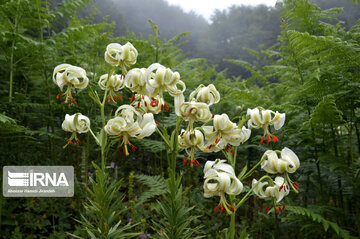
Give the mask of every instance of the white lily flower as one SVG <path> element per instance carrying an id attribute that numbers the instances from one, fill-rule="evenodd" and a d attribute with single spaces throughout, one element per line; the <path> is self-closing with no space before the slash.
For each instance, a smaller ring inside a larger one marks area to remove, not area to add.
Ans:
<path id="1" fill-rule="evenodd" d="M 85 88 L 88 84 L 89 80 L 86 75 L 86 71 L 82 68 L 81 67 L 73 66 L 69 64 L 62 64 L 55 67 L 53 73 L 53 81 L 60 89 L 62 91 L 64 86 L 68 86 L 67 87 L 66 93 L 60 94 L 56 97 L 58 98 L 63 95 L 65 95 L 65 103 L 67 103 L 69 99 L 71 105 L 71 101 L 72 102 L 76 103 L 77 102 L 73 99 L 71 94 L 73 89 L 78 88 L 76 89 L 81 89 Z"/>
<path id="2" fill-rule="evenodd" d="M 252 187 L 254 187 L 255 187 L 254 190 L 253 191 L 258 197 L 263 199 L 264 198 L 271 197 L 275 198 L 277 203 L 279 203 L 284 197 L 288 195 L 290 190 L 289 186 L 283 177 L 278 176 L 273 183 L 275 185 L 271 186 L 270 187 L 268 182 L 260 182 L 256 187 L 255 186 L 258 181 L 254 178 L 252 182 Z"/>
<path id="3" fill-rule="evenodd" d="M 112 75 L 109 80 L 108 85 L 107 84 L 108 78 L 108 74 L 105 74 L 100 77 L 98 84 L 101 89 L 104 90 L 106 89 L 106 85 L 107 85 L 109 89 L 116 92 L 124 88 L 125 84 L 124 77 L 123 75 Z"/>
<path id="4" fill-rule="evenodd" d="M 190 130 L 192 127 L 193 122 L 197 122 L 198 121 L 202 122 L 206 122 L 210 120 L 212 116 L 208 105 L 204 103 L 192 102 L 184 102 L 184 98 L 183 94 L 178 95 L 180 96 L 175 96 L 174 99 L 175 107 L 175 111 L 178 116 L 183 118 L 185 121 L 189 121 Z"/>
<path id="5" fill-rule="evenodd" d="M 77 134 L 85 133 L 89 131 L 90 123 L 90 121 L 88 117 L 79 113 L 77 113 L 73 115 L 66 114 L 65 119 L 62 124 L 62 129 L 67 132 L 71 132 L 73 134 L 72 135 L 67 142 L 66 140 L 66 142 L 71 144 L 73 139 L 75 138 L 77 144 L 79 145 L 80 141 L 78 141 Z"/>
<path id="6" fill-rule="evenodd" d="M 202 85 L 197 88 L 199 89 L 197 89 L 190 94 L 189 98 L 192 99 L 194 98 L 199 102 L 205 103 L 210 106 L 210 105 L 218 103 L 220 100 L 220 95 L 216 88 L 213 84 L 211 84 L 207 86 L 206 87 Z M 196 94 L 196 98 L 195 96 Z"/>
<path id="7" fill-rule="evenodd" d="M 106 62 L 113 66 L 118 66 L 122 64 L 127 65 L 125 66 L 130 66 L 136 63 L 138 53 L 135 47 L 129 42 L 128 42 L 124 45 L 123 45 L 116 43 L 112 43 L 107 46 L 106 51 L 104 57 Z"/>
<path id="8" fill-rule="evenodd" d="M 180 80 L 180 75 L 178 72 L 174 72 L 170 69 L 165 67 L 158 63 L 154 63 L 148 67 L 145 73 L 145 77 L 148 90 L 151 90 L 151 96 L 155 97 L 154 96 L 158 95 L 163 96 L 163 92 L 168 92 L 172 97 L 177 96 L 181 94 L 185 91 L 186 87 L 183 81 Z M 178 89 L 178 85 L 180 85 L 182 89 Z"/>
<path id="9" fill-rule="evenodd" d="M 181 149 L 185 149 L 188 155 L 189 156 L 184 158 L 183 163 L 184 167 L 187 163 L 191 166 L 193 165 L 195 166 L 199 165 L 199 162 L 195 159 L 194 154 L 194 150 L 198 149 L 202 149 L 204 145 L 204 137 L 203 133 L 199 130 L 182 130 L 180 135 L 178 136 L 178 140 L 179 148 Z"/>
<path id="10" fill-rule="evenodd" d="M 166 109 L 167 112 L 169 109 L 168 105 L 164 102 L 163 98 L 159 97 L 161 96 L 151 97 L 151 98 L 145 95 L 136 94 L 134 98 L 139 100 L 137 101 L 135 100 L 133 104 L 134 104 L 135 108 L 142 111 L 146 113 L 158 114 L 159 113 L 165 109 Z"/>
<path id="11" fill-rule="evenodd" d="M 213 126 L 203 126 L 202 128 L 205 133 L 205 137 L 208 142 L 203 150 L 206 152 L 216 152 L 221 150 L 225 148 L 229 144 L 233 146 L 238 146 L 248 140 L 251 134 L 251 130 L 245 128 L 239 129 L 235 123 L 231 122 L 227 114 L 220 115 L 214 115 Z"/>
<path id="12" fill-rule="evenodd" d="M 129 105 L 121 105 L 117 110 L 115 114 L 115 118 L 108 121 L 104 129 L 105 129 L 106 133 L 112 136 L 120 137 L 121 145 L 118 146 L 124 145 L 124 154 L 128 155 L 127 145 L 132 145 L 129 140 L 131 136 L 132 137 L 139 139 L 150 136 L 156 129 L 156 124 L 154 119 L 153 114 L 149 113 L 143 114 L 139 113 L 135 108 Z M 132 150 L 135 150 L 134 145 Z"/>
<path id="13" fill-rule="evenodd" d="M 207 161 L 204 168 L 204 197 L 208 198 L 215 196 L 220 196 L 220 203 L 221 211 L 223 210 L 223 206 L 229 210 L 230 206 L 233 211 L 233 207 L 226 202 L 225 193 L 229 195 L 237 195 L 241 193 L 243 188 L 243 184 L 241 182 L 236 176 L 234 170 L 230 165 L 225 163 L 225 160 L 221 160 L 217 159 L 216 161 Z M 213 211 L 216 212 L 217 208 Z"/>
<path id="14" fill-rule="evenodd" d="M 147 87 L 145 76 L 146 68 L 133 68 L 135 69 L 131 69 L 126 75 L 125 80 L 125 86 L 131 90 L 133 92 L 146 96 L 150 96 L 150 91 L 147 89 L 148 85 Z M 155 90 L 151 89 L 151 93 L 152 92 Z"/>
<path id="15" fill-rule="evenodd" d="M 299 168 L 300 164 L 300 162 L 296 154 L 291 150 L 286 147 L 281 151 L 281 158 L 279 158 L 276 152 L 271 150 L 267 150 L 264 154 L 265 159 L 261 164 L 261 168 L 265 170 L 267 172 L 271 174 L 283 173 L 287 172 L 288 173 L 293 173 Z"/>
<path id="16" fill-rule="evenodd" d="M 111 100 L 115 103 L 117 102 L 117 96 L 115 92 L 116 92 L 124 88 L 125 86 L 124 76 L 122 75 L 112 75 L 108 80 L 108 74 L 105 74 L 101 76 L 98 82 L 99 87 L 103 90 L 106 90 L 106 87 L 108 87 L 108 97 L 106 101 L 107 103 L 110 99 Z M 121 98 L 121 96 L 119 96 L 119 101 Z"/>
<path id="17" fill-rule="evenodd" d="M 270 134 L 268 127 L 269 125 L 273 125 L 275 129 L 275 130 L 279 130 L 284 124 L 285 120 L 285 113 L 279 113 L 278 111 L 274 112 L 270 110 L 260 109 L 257 108 L 253 109 L 248 109 L 247 112 L 247 116 L 251 117 L 249 121 L 248 122 L 248 128 L 253 128 L 257 129 L 261 127 L 265 128 L 264 129 L 264 135 L 261 140 L 261 144 L 266 139 L 267 144 L 269 144 L 269 141 L 273 140 L 274 142 L 278 142 L 278 138 L 274 135 Z M 271 140 L 271 135 L 273 136 Z"/>
<path id="18" fill-rule="evenodd" d="M 77 113 L 73 115 L 66 114 L 65 119 L 62 124 L 62 128 L 64 131 L 71 132 L 80 133 L 85 133 L 89 131 L 88 126 L 90 126 L 90 121 L 88 117 L 79 113 Z"/>

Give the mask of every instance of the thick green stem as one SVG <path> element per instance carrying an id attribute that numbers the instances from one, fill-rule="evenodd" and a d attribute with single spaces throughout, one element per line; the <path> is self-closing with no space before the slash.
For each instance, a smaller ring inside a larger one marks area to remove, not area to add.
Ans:
<path id="1" fill-rule="evenodd" d="M 230 239 L 234 239 L 235 237 L 235 219 L 236 211 L 234 211 L 230 216 Z"/>

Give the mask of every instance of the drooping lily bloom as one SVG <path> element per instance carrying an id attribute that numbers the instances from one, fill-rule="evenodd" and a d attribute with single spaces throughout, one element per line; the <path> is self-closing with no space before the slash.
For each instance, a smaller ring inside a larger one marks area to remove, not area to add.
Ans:
<path id="1" fill-rule="evenodd" d="M 192 129 L 193 122 L 206 122 L 210 120 L 212 116 L 208 105 L 204 103 L 193 102 L 184 102 L 184 97 L 182 94 L 174 97 L 175 111 L 178 116 L 183 118 L 185 121 L 189 121 L 189 128 Z"/>
<path id="2" fill-rule="evenodd" d="M 168 105 L 164 102 L 163 98 L 159 97 L 161 96 L 151 97 L 151 98 L 145 95 L 136 94 L 134 102 L 132 103 L 137 110 L 140 110 L 146 113 L 158 114 L 159 113 L 164 110 L 168 111 L 169 109 Z"/>
<path id="3" fill-rule="evenodd" d="M 108 74 L 105 74 L 100 77 L 98 84 L 101 89 L 104 90 L 108 87 L 109 93 L 109 99 L 116 103 L 117 99 L 116 92 L 124 88 L 125 84 L 124 77 L 123 75 L 112 75 L 108 80 Z"/>
<path id="4" fill-rule="evenodd" d="M 125 83 L 126 87 L 130 89 L 133 92 L 146 96 L 150 96 L 150 92 L 149 92 L 148 88 L 150 89 L 148 85 L 147 87 L 145 76 L 145 74 L 146 68 L 140 68 L 142 69 L 136 68 L 132 69 L 126 74 L 125 80 Z M 151 92 L 155 91 L 153 90 L 155 89 L 151 89 Z"/>
<path id="5" fill-rule="evenodd" d="M 124 45 L 123 45 L 116 43 L 112 43 L 107 46 L 106 51 L 104 57 L 106 62 L 113 66 L 119 66 L 122 64 L 127 65 L 125 66 L 130 66 L 136 63 L 138 53 L 135 47 L 129 42 L 128 42 Z"/>
<path id="6" fill-rule="evenodd" d="M 135 108 L 129 105 L 121 105 L 115 113 L 115 118 L 108 121 L 105 127 L 106 133 L 112 136 L 119 137 L 121 141 L 119 147 L 124 146 L 124 154 L 128 155 L 127 145 L 132 145 L 130 142 L 130 137 L 134 137 L 140 139 L 150 136 L 154 132 L 156 128 L 156 124 L 154 119 L 153 114 L 149 113 L 143 114 L 139 113 Z"/>
<path id="7" fill-rule="evenodd" d="M 243 188 L 243 184 L 241 182 L 236 176 L 234 170 L 231 165 L 224 163 L 227 161 L 218 159 L 214 161 L 207 161 L 204 168 L 204 197 L 208 198 L 215 196 L 220 196 L 220 201 L 219 206 L 227 208 L 227 211 L 230 211 L 229 207 L 231 207 L 226 200 L 225 193 L 229 195 L 237 195 L 241 193 Z"/>
<path id="8" fill-rule="evenodd" d="M 275 135 L 273 135 L 269 132 L 268 127 L 269 125 L 273 125 L 275 129 L 275 130 L 279 130 L 284 124 L 285 120 L 285 113 L 279 113 L 278 111 L 274 112 L 270 110 L 266 110 L 261 108 L 256 108 L 254 109 L 248 109 L 247 112 L 247 116 L 250 116 L 250 120 L 248 122 L 248 128 L 253 128 L 257 129 L 261 127 L 265 128 L 264 129 L 264 135 L 261 140 L 261 144 L 265 139 L 267 143 L 272 140 L 277 143 L 278 139 Z"/>
<path id="9" fill-rule="evenodd" d="M 201 85 L 194 91 L 189 95 L 190 100 L 195 99 L 196 99 L 197 102 L 200 102 L 208 104 L 210 106 L 219 102 L 220 100 L 220 95 L 216 88 L 213 84 L 211 84 L 207 86 Z"/>
<path id="10" fill-rule="evenodd" d="M 205 133 L 205 137 L 207 141 L 207 145 L 204 147 L 203 151 L 208 152 L 216 152 L 221 150 L 225 148 L 229 144 L 233 146 L 238 146 L 248 140 L 251 134 L 251 130 L 244 127 L 240 130 L 235 123 L 231 122 L 227 114 L 223 114 L 221 115 L 214 115 L 213 126 L 201 126 Z"/>
<path id="11" fill-rule="evenodd" d="M 273 183 L 273 186 L 270 186 L 268 182 L 260 182 L 256 187 L 255 186 L 258 181 L 254 178 L 252 182 L 252 187 L 254 187 L 255 187 L 254 190 L 253 191 L 258 197 L 264 199 L 262 198 L 272 197 L 276 199 L 277 203 L 279 203 L 284 197 L 288 195 L 290 190 L 289 186 L 283 177 L 278 176 Z"/>
<path id="12" fill-rule="evenodd" d="M 64 86 L 67 86 L 66 92 L 57 96 L 58 99 L 61 96 L 65 96 L 65 103 L 68 103 L 68 99 L 70 104 L 73 102 L 76 103 L 76 102 L 72 97 L 72 90 L 78 88 L 76 89 L 81 89 L 85 88 L 88 84 L 89 80 L 86 75 L 86 71 L 82 68 L 68 64 L 63 64 L 56 66 L 53 72 L 53 81 L 60 89 L 62 91 Z"/>
<path id="13" fill-rule="evenodd" d="M 62 129 L 65 131 L 70 132 L 73 134 L 72 135 L 67 142 L 71 144 L 73 139 L 75 139 L 77 144 L 79 144 L 78 138 L 77 137 L 77 133 L 82 134 L 80 133 L 85 133 L 89 131 L 90 123 L 90 121 L 88 117 L 81 114 L 81 113 L 77 113 L 73 115 L 66 114 L 65 119 L 62 124 Z"/>
<path id="14" fill-rule="evenodd" d="M 181 149 L 185 149 L 189 157 L 185 157 L 183 163 L 184 167 L 187 164 L 191 166 L 193 165 L 195 166 L 199 165 L 199 163 L 195 158 L 194 154 L 194 150 L 198 149 L 202 149 L 204 145 L 204 137 L 203 133 L 199 130 L 182 130 L 180 135 L 178 136 L 178 140 L 179 148 Z"/>
<path id="15" fill-rule="evenodd" d="M 299 158 L 297 156 L 293 151 L 286 147 L 281 151 L 281 158 L 279 158 L 277 153 L 276 152 L 271 150 L 267 150 L 264 154 L 265 159 L 261 164 L 261 168 L 265 170 L 267 172 L 271 174 L 285 173 L 285 172 L 289 173 L 293 173 L 299 168 L 300 164 Z"/>
<path id="16" fill-rule="evenodd" d="M 145 73 L 145 77 L 148 90 L 151 90 L 151 95 L 150 96 L 154 97 L 157 95 L 163 96 L 163 92 L 167 92 L 173 97 L 177 96 L 181 94 L 185 91 L 186 87 L 183 81 L 180 80 L 180 75 L 178 72 L 174 72 L 170 69 L 165 67 L 158 63 L 154 63 L 148 67 Z M 182 88 L 178 90 L 178 84 Z"/>

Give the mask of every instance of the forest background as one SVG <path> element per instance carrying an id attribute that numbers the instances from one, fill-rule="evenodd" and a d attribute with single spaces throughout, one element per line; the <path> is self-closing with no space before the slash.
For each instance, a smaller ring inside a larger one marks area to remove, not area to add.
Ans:
<path id="1" fill-rule="evenodd" d="M 247 114 L 242 109 L 260 106 L 286 113 L 287 124 L 279 133 L 280 145 L 289 145 L 299 156 L 302 165 L 296 177 L 301 186 L 299 195 L 290 195 L 286 200 L 287 210 L 277 217 L 279 225 L 265 212 L 266 202 L 253 197 L 238 215 L 239 236 L 254 238 L 270 238 L 277 225 L 282 239 L 295 235 L 299 238 L 357 238 L 360 233 L 360 175 L 360 7 L 356 1 L 336 0 L 280 0 L 276 7 L 258 6 L 233 6 L 225 11 L 215 11 L 209 22 L 194 13 L 186 13 L 178 7 L 170 6 L 163 0 L 104 0 L 100 1 L 54 0 L 23 0 L 11 1 L 1 0 L 0 11 L 0 100 L 0 151 L 1 165 L 74 165 L 77 178 L 76 195 L 72 198 L 7 198 L 0 196 L 1 211 L 1 238 L 67 238 L 67 232 L 83 236 L 82 227 L 77 221 L 83 209 L 85 187 L 94 171 L 91 162 L 98 160 L 99 152 L 92 147 L 95 143 L 87 136 L 82 136 L 85 145 L 62 149 L 66 135 L 61 129 L 62 118 L 69 110 L 91 115 L 98 113 L 96 108 L 85 100 L 87 91 L 79 91 L 79 103 L 71 109 L 55 98 L 59 92 L 51 80 L 53 68 L 64 62 L 83 67 L 90 72 L 106 73 L 109 68 L 102 59 L 106 45 L 112 42 L 132 42 L 140 53 L 136 67 L 145 67 L 156 61 L 180 73 L 190 92 L 199 84 L 215 84 L 222 96 L 221 102 L 214 107 L 214 112 L 227 112 L 232 116 Z M 166 175 L 165 145 L 155 135 L 150 139 L 134 141 L 139 150 L 126 157 L 112 148 L 109 154 L 113 179 L 123 179 L 122 189 L 123 197 L 121 217 L 124 223 L 140 223 L 131 229 L 145 236 L 157 238 L 160 225 L 166 225 L 166 218 L 161 215 L 157 201 L 162 199 L 165 186 L 160 176 Z M 197 236 L 218 237 L 230 218 L 222 214 L 214 215 L 211 210 L 217 202 L 202 197 L 202 167 L 184 168 L 179 158 L 179 168 L 183 172 L 184 202 L 185 206 L 195 206 L 190 215 L 200 216 L 193 219 L 191 226 L 202 225 L 194 232 Z M 260 137 L 253 137 L 238 152 L 242 159 L 236 167 L 251 167 L 266 149 L 259 143 Z M 174 114 L 170 113 L 159 121 L 166 128 L 174 127 Z M 197 154 L 201 164 L 220 155 Z M 125 91 L 122 96 L 125 102 L 132 94 Z M 96 88 L 97 80 L 95 73 L 90 83 Z"/>

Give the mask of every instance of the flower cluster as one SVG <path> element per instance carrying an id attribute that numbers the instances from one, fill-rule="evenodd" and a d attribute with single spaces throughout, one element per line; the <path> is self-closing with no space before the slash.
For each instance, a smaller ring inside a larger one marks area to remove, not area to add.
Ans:
<path id="1" fill-rule="evenodd" d="M 103 102 L 99 101 L 97 93 L 93 95 L 96 102 L 103 108 L 105 102 L 111 101 L 115 103 L 122 98 L 116 93 L 126 87 L 134 94 L 128 99 L 132 102 L 118 107 L 112 119 L 108 120 L 106 124 L 103 116 L 103 129 L 111 138 L 119 141 L 118 149 L 122 148 L 125 155 L 129 155 L 129 146 L 134 152 L 136 148 L 131 142 L 131 138 L 142 139 L 149 136 L 155 132 L 158 123 L 154 119 L 154 115 L 170 108 L 164 99 L 164 92 L 174 98 L 175 114 L 187 123 L 187 127 L 181 131 L 177 138 L 171 137 L 178 144 L 176 149 L 184 150 L 187 155 L 183 161 L 183 165 L 196 166 L 201 164 L 195 158 L 195 151 L 210 152 L 216 152 L 223 151 L 229 163 L 224 160 L 207 161 L 204 167 L 204 197 L 220 196 L 220 201 L 214 212 L 235 212 L 239 205 L 231 205 L 234 201 L 227 203 L 226 194 L 235 196 L 242 192 L 243 186 L 240 179 L 251 175 L 254 170 L 242 177 L 238 178 L 235 173 L 237 147 L 247 141 L 250 137 L 252 129 L 264 128 L 264 133 L 260 142 L 270 143 L 279 141 L 277 137 L 269 132 L 269 126 L 273 125 L 274 129 L 279 130 L 285 123 L 285 114 L 262 108 L 247 109 L 247 114 L 240 119 L 238 124 L 231 121 L 227 114 L 213 114 L 209 108 L 219 102 L 221 97 L 213 83 L 207 86 L 201 85 L 191 92 L 186 102 L 184 95 L 186 85 L 180 78 L 180 74 L 158 63 L 153 63 L 147 68 L 134 68 L 127 72 L 126 68 L 136 63 L 138 54 L 134 46 L 129 42 L 124 45 L 112 43 L 107 46 L 104 57 L 106 62 L 115 67 L 121 67 L 122 75 L 113 74 L 115 70 L 101 76 L 98 81 L 99 87 L 105 91 Z M 260 198 L 272 198 L 278 204 L 289 192 L 291 187 L 296 193 L 299 185 L 292 182 L 288 174 L 293 173 L 299 168 L 300 162 L 296 154 L 291 150 L 285 147 L 282 151 L 267 150 L 257 165 L 269 174 L 279 175 L 274 180 L 268 175 L 258 180 L 253 178 L 252 188 L 247 195 L 252 192 Z M 64 86 L 68 87 L 65 93 L 58 95 L 67 103 L 76 103 L 71 94 L 75 89 L 84 89 L 88 84 L 89 80 L 84 69 L 67 64 L 61 64 L 54 69 L 53 78 L 54 83 L 59 86 L 62 92 Z M 81 134 L 90 131 L 100 145 L 99 140 L 90 129 L 90 120 L 79 112 L 71 116 L 67 114 L 62 126 L 65 131 L 72 132 L 68 145 L 74 138 L 79 145 L 77 133 Z M 284 204 L 283 207 L 275 208 L 277 211 L 286 209 Z M 243 126 L 247 120 L 247 127 Z M 103 114 L 105 109 L 101 108 Z"/>
<path id="2" fill-rule="evenodd" d="M 207 86 L 201 85 L 194 91 L 190 94 L 189 101 L 185 101 L 185 98 L 182 93 L 174 98 L 175 110 L 177 115 L 187 121 L 188 125 L 187 129 L 182 131 L 178 138 L 179 144 L 181 149 L 185 149 L 188 155 L 184 160 L 183 164 L 194 165 L 199 165 L 199 164 L 194 155 L 194 150 L 197 149 L 206 152 L 217 152 L 232 146 L 238 146 L 249 139 L 251 131 L 244 127 L 240 128 L 235 123 L 231 122 L 227 114 L 217 115 L 213 115 L 210 110 L 210 106 L 219 102 L 220 100 L 220 95 L 213 83 Z M 195 122 L 204 122 L 205 124 L 213 120 L 213 126 L 202 125 L 199 129 L 193 127 Z"/>

